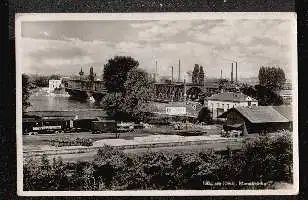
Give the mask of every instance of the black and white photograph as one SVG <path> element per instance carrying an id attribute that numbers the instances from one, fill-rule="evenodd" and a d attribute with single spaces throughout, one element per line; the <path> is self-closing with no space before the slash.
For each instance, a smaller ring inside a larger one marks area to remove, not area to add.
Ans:
<path id="1" fill-rule="evenodd" d="M 75 14 L 51 13 L 15 14 L 16 58 L 16 104 L 17 172 L 17 184 L 18 194 L 24 196 L 150 196 L 231 195 L 293 195 L 298 193 L 298 148 L 297 43 L 296 13 L 149 13 Z"/>

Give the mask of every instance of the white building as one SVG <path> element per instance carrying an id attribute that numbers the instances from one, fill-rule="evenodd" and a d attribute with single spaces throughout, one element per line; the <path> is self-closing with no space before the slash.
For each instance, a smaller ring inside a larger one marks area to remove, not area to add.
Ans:
<path id="1" fill-rule="evenodd" d="M 55 92 L 54 91 L 57 87 L 58 89 L 61 88 L 62 80 L 49 80 L 49 90 L 47 91 L 51 92 Z"/>
<path id="2" fill-rule="evenodd" d="M 215 119 L 221 114 L 225 112 L 229 109 L 235 107 L 243 107 L 254 106 L 258 106 L 258 102 L 257 100 L 250 97 L 241 93 L 229 92 L 224 92 L 217 94 L 213 95 L 206 100 L 208 100 L 207 104 L 209 109 L 212 113 L 213 118 Z"/>

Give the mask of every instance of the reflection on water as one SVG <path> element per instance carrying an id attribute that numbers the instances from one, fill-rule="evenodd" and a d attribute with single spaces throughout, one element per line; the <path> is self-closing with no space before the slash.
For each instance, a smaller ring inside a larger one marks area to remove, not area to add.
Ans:
<path id="1" fill-rule="evenodd" d="M 56 95 L 52 94 L 48 94 L 44 89 L 40 89 L 40 90 L 33 92 L 29 98 L 31 105 L 27 110 L 30 111 L 51 111 L 68 110 L 89 109 L 101 108 L 102 107 L 98 104 L 92 101 L 86 101 L 82 102 L 71 98 L 70 96 L 63 94 Z"/>

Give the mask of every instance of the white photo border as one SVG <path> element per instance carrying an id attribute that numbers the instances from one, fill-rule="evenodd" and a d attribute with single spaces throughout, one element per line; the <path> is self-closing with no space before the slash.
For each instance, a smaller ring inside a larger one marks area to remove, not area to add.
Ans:
<path id="1" fill-rule="evenodd" d="M 299 165 L 298 142 L 298 74 L 297 67 L 297 20 L 296 13 L 292 12 L 214 12 L 179 12 L 174 12 L 170 13 L 167 12 L 163 13 L 17 13 L 15 16 L 15 30 L 16 66 L 16 135 L 17 157 L 17 194 L 20 196 L 226 196 L 274 195 L 296 195 L 299 191 Z M 293 107 L 293 183 L 293 189 L 259 190 L 146 190 L 106 191 L 23 191 L 23 161 L 22 138 L 22 67 L 21 56 L 22 49 L 18 47 L 21 41 L 21 26 L 22 22 L 29 21 L 35 22 L 42 21 L 70 21 L 87 20 L 91 21 L 98 20 L 183 20 L 193 20 L 197 19 L 201 20 L 228 19 L 279 19 L 290 20 L 292 24 L 292 44 L 292 67 Z"/>

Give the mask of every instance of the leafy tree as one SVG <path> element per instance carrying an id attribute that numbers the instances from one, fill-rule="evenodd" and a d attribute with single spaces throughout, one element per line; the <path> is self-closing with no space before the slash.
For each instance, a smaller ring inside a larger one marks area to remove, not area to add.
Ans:
<path id="1" fill-rule="evenodd" d="M 50 75 L 48 79 L 51 80 L 60 80 L 61 79 L 61 75 L 57 74 L 52 74 L 51 77 Z"/>
<path id="2" fill-rule="evenodd" d="M 124 98 L 122 93 L 108 93 L 103 97 L 102 102 L 102 103 L 104 110 L 106 110 L 107 115 L 114 119 L 122 121 L 126 121 L 129 119 L 129 115 L 123 111 Z"/>
<path id="3" fill-rule="evenodd" d="M 205 77 L 205 73 L 202 66 L 200 66 L 199 75 L 198 76 L 199 84 L 202 84 L 203 86 L 205 79 L 204 81 Z"/>
<path id="4" fill-rule="evenodd" d="M 49 83 L 49 77 L 47 76 L 38 76 L 34 78 L 34 85 L 36 85 L 38 87 L 48 87 Z"/>
<path id="5" fill-rule="evenodd" d="M 22 74 L 22 110 L 23 112 L 27 110 L 26 109 L 30 106 L 31 106 L 30 102 L 29 101 L 30 92 L 29 89 L 30 87 L 29 76 L 25 74 Z"/>
<path id="6" fill-rule="evenodd" d="M 128 72 L 126 80 L 124 84 L 123 93 L 109 93 L 104 96 L 102 100 L 103 106 L 106 111 L 108 115 L 117 120 L 121 120 L 125 121 L 132 120 L 138 121 L 146 119 L 149 115 L 149 110 L 150 108 L 148 102 L 151 100 L 153 92 L 152 84 L 150 82 L 147 75 L 143 70 L 137 69 L 133 69 Z"/>
<path id="7" fill-rule="evenodd" d="M 241 92 L 246 95 L 254 98 L 257 98 L 257 92 L 254 86 L 249 85 L 247 84 L 243 84 L 240 89 Z"/>
<path id="8" fill-rule="evenodd" d="M 276 92 L 277 91 L 281 90 L 286 81 L 285 74 L 283 70 L 283 69 L 275 67 L 264 67 L 262 66 L 259 70 L 259 74 L 258 76 L 260 85 L 265 87 Z"/>
<path id="9" fill-rule="evenodd" d="M 211 112 L 208 108 L 204 107 L 200 110 L 200 111 L 197 118 L 198 121 L 201 122 L 211 123 L 212 119 Z"/>
<path id="10" fill-rule="evenodd" d="M 199 73 L 200 69 L 199 71 L 199 65 L 197 64 L 195 64 L 194 69 L 192 73 L 192 83 L 194 84 L 198 84 L 199 82 Z"/>
<path id="11" fill-rule="evenodd" d="M 258 85 L 255 86 L 255 87 L 257 99 L 260 105 L 262 106 L 266 106 L 271 105 L 278 106 L 283 104 L 283 100 L 281 96 L 270 89 L 264 86 Z"/>
<path id="12" fill-rule="evenodd" d="M 162 76 L 161 78 L 161 82 L 166 83 L 171 83 L 172 82 L 169 76 Z"/>
<path id="13" fill-rule="evenodd" d="M 254 98 L 258 100 L 259 105 L 263 106 L 267 106 L 271 105 L 278 106 L 283 104 L 283 100 L 281 96 L 272 90 L 264 86 L 259 85 L 253 86 L 243 85 L 240 90 L 244 94 Z"/>
<path id="14" fill-rule="evenodd" d="M 127 113 L 134 119 L 138 121 L 146 118 L 149 112 L 149 102 L 152 98 L 153 90 L 152 84 L 150 82 L 148 78 L 147 73 L 140 69 L 133 69 L 128 72 L 126 81 L 124 84 L 125 91 L 124 93 L 123 110 Z"/>
<path id="15" fill-rule="evenodd" d="M 108 60 L 108 63 L 104 65 L 104 71 L 103 78 L 105 86 L 108 92 L 124 92 L 124 83 L 125 83 L 128 71 L 132 69 L 137 67 L 140 63 L 131 57 L 121 56 L 116 56 L 113 58 Z"/>

